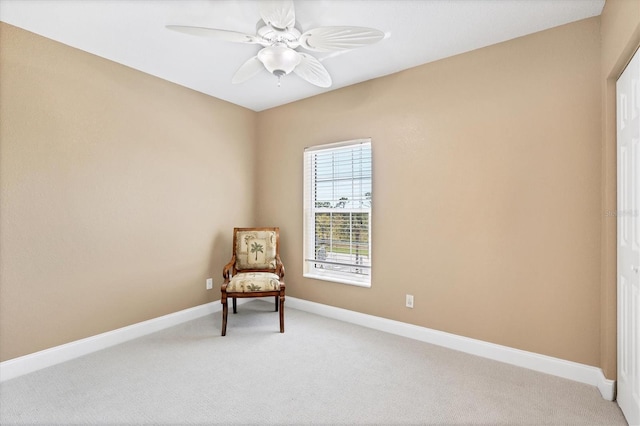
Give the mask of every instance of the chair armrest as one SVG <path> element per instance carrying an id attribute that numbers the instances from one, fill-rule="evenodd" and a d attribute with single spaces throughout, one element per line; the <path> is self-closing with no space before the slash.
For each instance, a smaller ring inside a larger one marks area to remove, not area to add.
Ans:
<path id="1" fill-rule="evenodd" d="M 276 273 L 281 279 L 284 277 L 285 273 L 285 269 L 283 264 L 278 254 L 276 257 Z"/>
<path id="2" fill-rule="evenodd" d="M 225 266 L 222 274 L 224 279 L 227 280 L 231 277 L 231 272 L 235 264 L 236 260 L 235 254 L 234 254 L 231 259 Z"/>

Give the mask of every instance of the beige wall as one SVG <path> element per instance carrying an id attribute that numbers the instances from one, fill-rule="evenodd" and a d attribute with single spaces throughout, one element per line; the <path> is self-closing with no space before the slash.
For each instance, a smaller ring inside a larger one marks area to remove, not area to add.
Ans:
<path id="1" fill-rule="evenodd" d="M 426 65 L 259 113 L 258 119 L 259 155 L 257 203 L 261 222 L 282 227 L 283 257 L 287 270 L 287 293 L 297 297 L 591 365 L 600 364 L 600 302 L 601 148 L 600 37 L 599 18 L 593 18 Z M 372 287 L 368 289 L 302 278 L 302 154 L 305 146 L 371 136 L 374 160 L 373 265 Z M 415 295 L 415 309 L 403 307 L 406 293 Z"/>
<path id="2" fill-rule="evenodd" d="M 602 118 L 603 122 L 602 151 L 602 201 L 603 205 L 602 238 L 602 277 L 601 300 L 602 309 L 601 326 L 601 365 L 607 377 L 616 378 L 616 262 L 616 217 L 606 215 L 606 211 L 616 211 L 616 102 L 615 83 L 640 43 L 640 2 L 636 0 L 608 0 L 601 16 L 602 70 L 601 86 L 603 95 Z"/>
<path id="3" fill-rule="evenodd" d="M 229 229 L 237 225 L 280 225 L 290 295 L 602 367 L 609 378 L 615 378 L 615 222 L 604 213 L 615 208 L 615 80 L 640 42 L 640 4 L 635 0 L 608 0 L 601 16 L 423 66 L 257 114 L 0 23 L 0 231 L 0 361 L 217 299 L 221 266 L 228 259 Z M 302 151 L 305 146 L 362 137 L 374 138 L 374 276 L 371 290 L 302 278 Z M 406 292 L 417 296 L 413 311 L 403 307 Z M 208 275 L 217 279 L 214 291 L 205 292 L 203 282 Z M 401 250 L 414 259 L 414 244 L 425 257 L 406 261 Z M 222 201 L 232 196 L 239 201 L 231 207 Z"/>
<path id="4" fill-rule="evenodd" d="M 254 224 L 254 165 L 256 113 L 189 90 L 5 24 L 0 24 L 0 139 L 1 143 L 0 174 L 1 211 L 0 218 L 0 361 L 219 299 L 220 271 L 230 255 L 232 226 Z M 205 277 L 215 277 L 214 291 L 205 291 Z"/>

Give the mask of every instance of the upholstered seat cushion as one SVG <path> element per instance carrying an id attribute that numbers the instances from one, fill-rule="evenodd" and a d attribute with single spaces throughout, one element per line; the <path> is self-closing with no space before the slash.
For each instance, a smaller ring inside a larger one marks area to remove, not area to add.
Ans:
<path id="1" fill-rule="evenodd" d="M 252 272 L 250 273 L 238 273 L 231 278 L 226 290 L 228 292 L 250 292 L 271 291 L 280 290 L 280 283 L 278 275 L 274 273 L 264 272 Z"/>

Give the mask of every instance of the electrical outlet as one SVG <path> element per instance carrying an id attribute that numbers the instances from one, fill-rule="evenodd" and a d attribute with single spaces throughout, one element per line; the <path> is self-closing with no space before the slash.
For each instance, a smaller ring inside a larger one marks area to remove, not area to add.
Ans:
<path id="1" fill-rule="evenodd" d="M 206 281 L 206 289 L 209 290 L 213 288 L 213 280 L 212 278 L 208 278 Z"/>
<path id="2" fill-rule="evenodd" d="M 406 297 L 406 307 L 411 308 L 415 307 L 414 306 L 414 296 L 412 295 L 407 294 Z"/>

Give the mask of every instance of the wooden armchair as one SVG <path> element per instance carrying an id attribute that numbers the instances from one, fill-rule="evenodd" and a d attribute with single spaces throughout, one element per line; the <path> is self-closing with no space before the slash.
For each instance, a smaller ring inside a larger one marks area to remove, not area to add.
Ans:
<path id="1" fill-rule="evenodd" d="M 279 256 L 279 227 L 262 228 L 234 228 L 233 239 L 233 255 L 230 261 L 223 269 L 223 275 L 224 281 L 221 287 L 221 302 L 223 306 L 222 336 L 226 335 L 228 308 L 228 298 L 232 298 L 233 308 L 233 314 L 237 313 L 236 298 L 275 296 L 275 311 L 279 312 L 280 332 L 284 334 L 284 312 L 285 290 L 284 274 L 285 270 Z"/>

